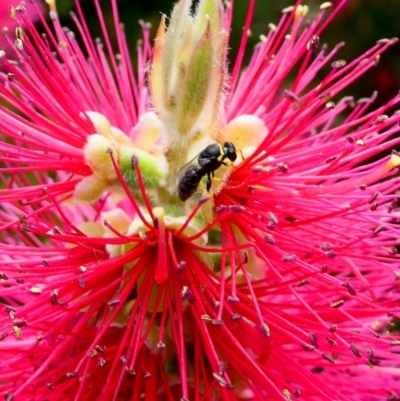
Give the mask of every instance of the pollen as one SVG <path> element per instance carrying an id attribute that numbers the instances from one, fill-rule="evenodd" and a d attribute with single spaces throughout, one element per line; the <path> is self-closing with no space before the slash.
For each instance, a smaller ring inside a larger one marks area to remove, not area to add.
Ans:
<path id="1" fill-rule="evenodd" d="M 282 12 L 283 14 L 290 13 L 293 11 L 294 11 L 295 7 L 294 6 L 290 6 L 288 7 L 287 7 L 283 9 L 282 8 Z"/>
<path id="2" fill-rule="evenodd" d="M 393 169 L 399 167 L 400 165 L 400 156 L 397 154 L 395 154 L 393 153 L 390 158 L 388 164 L 389 169 Z"/>
<path id="3" fill-rule="evenodd" d="M 45 0 L 45 1 L 48 5 L 50 9 L 52 12 L 56 12 L 56 0 Z"/>
<path id="4" fill-rule="evenodd" d="M 331 7 L 332 7 L 332 3 L 330 2 L 325 2 L 321 4 L 320 7 L 321 10 L 327 9 Z"/>

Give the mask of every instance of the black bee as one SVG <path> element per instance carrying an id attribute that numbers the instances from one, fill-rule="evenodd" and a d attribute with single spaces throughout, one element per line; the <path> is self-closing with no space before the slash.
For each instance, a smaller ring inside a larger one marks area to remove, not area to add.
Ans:
<path id="1" fill-rule="evenodd" d="M 237 159 L 237 152 L 235 146 L 230 142 L 225 142 L 223 146 L 217 143 L 208 146 L 194 159 L 183 167 L 178 174 L 177 190 L 179 198 L 183 201 L 185 201 L 193 195 L 200 183 L 203 177 L 207 175 L 207 182 L 206 186 L 208 192 L 209 191 L 212 183 L 211 176 L 214 177 L 214 171 L 218 169 L 221 165 L 229 165 Z"/>

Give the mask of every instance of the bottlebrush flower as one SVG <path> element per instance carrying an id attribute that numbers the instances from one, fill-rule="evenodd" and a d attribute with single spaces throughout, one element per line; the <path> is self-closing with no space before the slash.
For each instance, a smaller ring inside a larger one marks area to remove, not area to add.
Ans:
<path id="1" fill-rule="evenodd" d="M 281 21 L 260 40 L 247 67 L 241 64 L 255 4 L 250 0 L 241 45 L 229 75 L 226 57 L 233 6 L 217 0 L 201 0 L 192 15 L 190 1 L 178 1 L 167 24 L 163 18 L 152 50 L 148 25 L 142 24 L 144 39 L 138 43 L 138 66 L 133 69 L 115 0 L 111 0 L 119 53 L 114 53 L 99 4 L 95 0 L 105 44 L 91 38 L 78 2 L 74 19 L 80 38 L 60 25 L 54 3 L 50 2 L 52 27 L 42 20 L 45 35 L 41 35 L 24 12 L 16 16 L 25 29 L 12 55 L 2 57 L 8 71 L 2 75 L 0 118 L 1 139 L 0 280 L 2 311 L 0 317 L 0 390 L 6 400 L 256 400 L 388 400 L 400 397 L 399 335 L 391 328 L 399 314 L 399 154 L 399 97 L 372 111 L 373 99 L 340 98 L 341 92 L 374 65 L 395 39 L 381 41 L 350 64 L 336 58 L 341 45 L 330 51 L 318 45 L 325 29 L 337 12 L 324 3 L 318 15 L 306 24 L 307 6 L 299 4 L 284 11 Z M 193 191 L 184 203 L 176 192 L 183 179 Z M 233 144 L 236 158 L 225 157 Z M 287 76 L 296 74 L 290 85 Z M 211 189 L 202 188 L 211 180 Z"/>

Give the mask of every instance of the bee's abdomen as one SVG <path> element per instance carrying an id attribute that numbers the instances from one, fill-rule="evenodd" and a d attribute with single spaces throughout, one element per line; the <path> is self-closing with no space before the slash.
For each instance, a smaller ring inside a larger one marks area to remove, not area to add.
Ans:
<path id="1" fill-rule="evenodd" d="M 185 201 L 193 195 L 199 185 L 202 178 L 205 174 L 202 169 L 199 165 L 193 165 L 188 168 L 184 175 L 180 180 L 178 184 L 178 195 L 181 201 Z"/>

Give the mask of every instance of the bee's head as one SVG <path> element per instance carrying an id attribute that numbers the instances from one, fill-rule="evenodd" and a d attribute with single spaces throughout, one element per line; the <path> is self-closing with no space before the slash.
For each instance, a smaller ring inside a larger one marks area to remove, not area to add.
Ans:
<path id="1" fill-rule="evenodd" d="M 224 147 L 225 154 L 228 159 L 233 162 L 236 160 L 237 156 L 236 148 L 235 147 L 233 143 L 229 142 L 225 142 Z"/>

